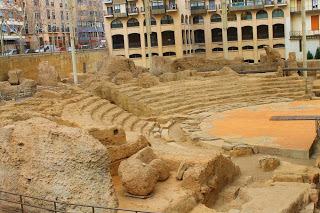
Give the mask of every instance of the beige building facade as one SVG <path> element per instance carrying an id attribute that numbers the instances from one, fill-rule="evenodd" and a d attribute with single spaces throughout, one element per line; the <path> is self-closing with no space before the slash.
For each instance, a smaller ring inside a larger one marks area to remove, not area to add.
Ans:
<path id="1" fill-rule="evenodd" d="M 287 53 L 287 58 L 289 52 L 296 52 L 297 59 L 303 59 L 302 52 L 302 27 L 301 8 L 302 10 L 301 0 L 290 0 L 290 17 L 287 17 L 287 24 L 288 22 L 287 29 L 288 27 L 286 39 Z M 314 56 L 317 48 L 320 47 L 320 29 L 319 31 L 320 25 L 320 9 L 319 0 L 306 0 L 306 19 L 305 23 L 306 25 L 307 47 L 307 51 L 310 51 Z"/>
<path id="2" fill-rule="evenodd" d="M 221 2 L 208 0 L 187 1 L 175 0 L 159 1 L 153 0 L 150 4 L 150 9 L 152 14 L 151 29 L 152 54 L 174 58 L 192 54 L 204 55 L 209 58 L 214 57 L 223 56 L 221 9 Z M 264 53 L 263 46 L 268 45 L 271 47 L 277 48 L 284 59 L 286 54 L 285 47 L 285 35 L 286 17 L 290 17 L 290 9 L 286 0 L 254 0 L 256 1 L 228 2 L 228 28 L 227 32 L 228 44 L 228 50 L 229 60 L 239 56 L 251 63 L 259 61 L 261 53 Z M 144 5 L 142 0 L 104 0 L 105 32 L 110 54 L 117 55 L 122 55 L 133 59 L 140 65 L 147 66 L 147 49 Z"/>

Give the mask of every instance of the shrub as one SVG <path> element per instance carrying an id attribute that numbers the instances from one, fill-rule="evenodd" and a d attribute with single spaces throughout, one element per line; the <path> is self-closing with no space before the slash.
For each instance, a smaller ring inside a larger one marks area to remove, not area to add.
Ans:
<path id="1" fill-rule="evenodd" d="M 310 60 L 308 59 L 313 59 L 313 55 L 309 50 L 307 54 L 307 59 Z"/>
<path id="2" fill-rule="evenodd" d="M 320 47 L 318 47 L 315 54 L 314 59 L 320 59 Z"/>

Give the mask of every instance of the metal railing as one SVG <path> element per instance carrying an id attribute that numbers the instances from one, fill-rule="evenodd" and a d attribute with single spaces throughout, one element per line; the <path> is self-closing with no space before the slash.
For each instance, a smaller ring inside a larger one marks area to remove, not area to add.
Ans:
<path id="1" fill-rule="evenodd" d="M 173 4 L 165 6 L 167 7 L 167 10 L 177 10 L 178 9 L 177 4 Z"/>
<path id="2" fill-rule="evenodd" d="M 317 11 L 320 10 L 320 6 L 316 5 L 306 5 L 306 7 L 305 7 L 307 12 L 313 11 Z M 300 6 L 293 6 L 295 7 L 290 7 L 290 12 L 301 12 L 302 7 Z"/>
<path id="3" fill-rule="evenodd" d="M 19 194 L 0 190 L 0 196 L 1 194 L 0 201 L 1 201 L 17 205 L 21 212 L 22 213 L 26 212 L 24 207 L 30 207 L 36 209 L 45 210 L 50 212 L 59 213 L 67 213 L 67 211 L 65 210 L 59 209 L 59 205 L 66 207 L 75 207 L 73 208 L 80 207 L 89 210 L 93 213 L 97 210 L 111 210 L 128 212 L 143 213 L 155 213 L 157 212 L 144 211 L 140 210 L 126 209 L 121 208 L 105 207 L 89 205 L 80 204 L 76 204 L 63 202 L 44 199 L 31 196 L 23 195 Z M 26 202 L 26 198 L 35 201 L 43 201 L 51 205 L 53 207 L 48 207 L 40 206 Z M 9 199 L 3 198 L 3 195 L 15 196 L 16 200 Z"/>
<path id="4" fill-rule="evenodd" d="M 307 30 L 306 33 L 307 36 L 319 35 L 320 37 L 320 30 Z M 302 31 L 290 31 L 290 36 L 302 36 Z"/>

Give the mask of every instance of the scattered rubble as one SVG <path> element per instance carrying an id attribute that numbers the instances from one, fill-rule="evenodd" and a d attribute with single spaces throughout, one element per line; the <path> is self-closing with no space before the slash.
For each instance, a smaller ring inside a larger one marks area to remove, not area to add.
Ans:
<path id="1" fill-rule="evenodd" d="M 267 172 L 273 170 L 279 166 L 280 165 L 280 161 L 277 157 L 271 156 L 265 156 L 259 159 L 259 165 L 262 170 L 262 171 Z"/>

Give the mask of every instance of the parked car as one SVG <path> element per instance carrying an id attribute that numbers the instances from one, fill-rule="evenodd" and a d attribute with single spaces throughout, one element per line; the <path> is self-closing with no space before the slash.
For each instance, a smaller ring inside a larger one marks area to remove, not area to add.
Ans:
<path id="1" fill-rule="evenodd" d="M 18 50 L 16 49 L 9 49 L 11 50 L 6 50 L 4 53 L 5 56 L 18 54 Z"/>
<path id="2" fill-rule="evenodd" d="M 62 47 L 57 47 L 56 50 L 58 52 L 62 52 L 67 51 L 66 48 Z"/>
<path id="3" fill-rule="evenodd" d="M 52 52 L 56 51 L 56 46 L 54 45 L 43 45 L 45 46 L 40 46 L 40 48 L 35 50 L 35 52 L 39 53 L 40 52 Z"/>
<path id="4" fill-rule="evenodd" d="M 35 53 L 35 50 L 33 49 L 25 49 L 23 52 L 23 54 L 26 54 Z"/>

